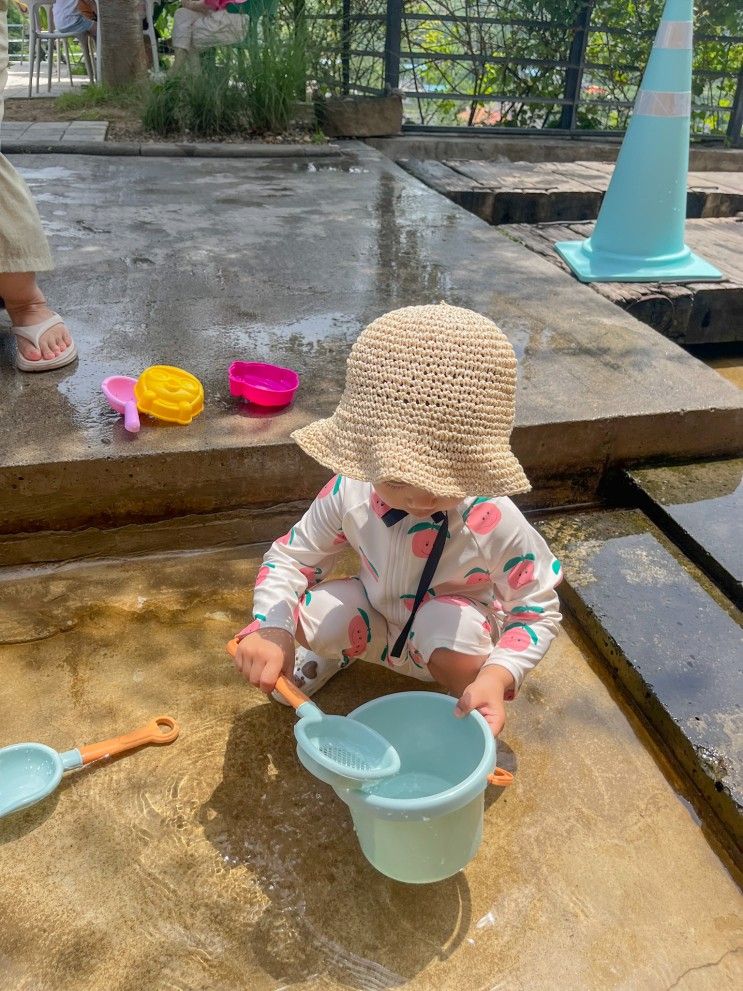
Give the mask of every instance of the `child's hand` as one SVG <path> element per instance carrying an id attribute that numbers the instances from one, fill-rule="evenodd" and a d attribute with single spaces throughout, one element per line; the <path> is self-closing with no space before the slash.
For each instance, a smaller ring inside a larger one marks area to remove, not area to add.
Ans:
<path id="1" fill-rule="evenodd" d="M 505 725 L 505 712 L 504 695 L 515 687 L 513 675 L 505 668 L 498 665 L 491 665 L 482 669 L 475 680 L 466 688 L 455 708 L 455 714 L 459 719 L 476 708 L 487 721 L 496 737 Z"/>
<path id="2" fill-rule="evenodd" d="M 269 694 L 274 690 L 279 676 L 283 673 L 290 678 L 293 674 L 295 655 L 295 644 L 293 636 L 285 630 L 274 628 L 266 628 L 243 637 L 238 646 L 234 661 L 236 669 L 254 686 Z"/>

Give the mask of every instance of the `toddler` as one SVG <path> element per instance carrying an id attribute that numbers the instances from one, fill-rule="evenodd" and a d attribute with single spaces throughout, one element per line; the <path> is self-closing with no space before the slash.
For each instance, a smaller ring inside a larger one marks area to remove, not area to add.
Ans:
<path id="1" fill-rule="evenodd" d="M 509 498 L 531 487 L 508 444 L 514 415 L 516 362 L 512 346 L 492 321 L 471 311 L 443 304 L 400 308 L 372 322 L 359 336 L 349 356 L 345 392 L 333 416 L 299 430 L 292 436 L 306 453 L 337 473 L 322 490 L 304 517 L 268 550 L 256 580 L 253 622 L 240 633 L 235 665 L 251 683 L 269 694 L 283 671 L 311 696 L 341 669 L 362 658 L 424 681 L 434 681 L 459 699 L 455 712 L 460 717 L 477 708 L 497 735 L 505 723 L 504 700 L 514 699 L 524 678 L 546 652 L 561 619 L 555 587 L 562 577 L 559 562 Z M 336 559 L 349 545 L 359 554 L 359 575 L 341 580 L 324 580 Z"/>

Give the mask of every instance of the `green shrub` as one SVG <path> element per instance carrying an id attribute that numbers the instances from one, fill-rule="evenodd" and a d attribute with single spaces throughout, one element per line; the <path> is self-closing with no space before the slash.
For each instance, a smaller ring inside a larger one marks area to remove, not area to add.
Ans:
<path id="1" fill-rule="evenodd" d="M 230 65 L 205 62 L 200 72 L 194 73 L 186 68 L 169 76 L 163 81 L 152 85 L 145 101 L 142 119 L 145 128 L 161 135 L 168 135 L 187 132 L 195 136 L 208 138 L 221 136 L 246 130 L 249 122 L 248 107 L 245 92 L 233 80 Z"/>
<path id="2" fill-rule="evenodd" d="M 144 105 L 142 115 L 142 122 L 145 129 L 160 135 L 166 136 L 177 132 L 181 129 L 179 109 L 179 88 L 173 79 L 167 78 L 162 82 L 153 84 L 148 93 Z"/>
<path id="3" fill-rule="evenodd" d="M 251 127 L 258 133 L 272 132 L 279 133 L 286 130 L 292 118 L 293 106 L 296 100 L 304 98 L 306 71 L 306 44 L 301 32 L 282 35 L 276 26 L 266 22 L 260 39 L 255 33 L 250 37 L 244 49 L 235 50 L 231 57 L 236 85 L 244 90 L 248 103 Z"/>
<path id="4" fill-rule="evenodd" d="M 263 18 L 260 32 L 256 25 L 242 45 L 205 52 L 200 57 L 200 71 L 196 71 L 187 63 L 178 71 L 151 86 L 144 102 L 142 117 L 144 128 L 164 136 L 187 132 L 198 137 L 216 137 L 247 131 L 281 133 L 287 129 L 292 120 L 295 101 L 304 97 L 307 56 L 304 33 L 294 29 L 288 30 Z"/>

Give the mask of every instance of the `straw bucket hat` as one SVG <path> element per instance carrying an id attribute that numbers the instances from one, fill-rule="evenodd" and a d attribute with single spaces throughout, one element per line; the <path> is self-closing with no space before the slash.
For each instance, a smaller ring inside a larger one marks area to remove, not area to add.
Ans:
<path id="1" fill-rule="evenodd" d="M 291 434 L 301 448 L 321 464 L 348 478 L 371 482 L 393 480 L 408 483 L 442 497 L 503 496 L 526 492 L 531 487 L 508 443 L 515 413 L 516 359 L 509 341 L 491 320 L 470 310 L 443 304 L 402 307 L 375 320 L 362 331 L 349 354 L 345 390 L 335 413 Z"/>

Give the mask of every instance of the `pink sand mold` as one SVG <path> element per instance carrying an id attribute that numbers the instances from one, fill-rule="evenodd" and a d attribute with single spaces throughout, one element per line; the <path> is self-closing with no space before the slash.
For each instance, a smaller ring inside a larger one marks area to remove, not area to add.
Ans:
<path id="1" fill-rule="evenodd" d="M 124 415 L 124 424 L 127 431 L 134 433 L 140 431 L 140 421 L 134 391 L 134 386 L 137 380 L 127 376 L 109 376 L 102 382 L 101 388 L 111 408 L 116 412 Z"/>
<path id="2" fill-rule="evenodd" d="M 299 386 L 300 379 L 297 373 L 290 369 L 271 364 L 254 362 L 234 361 L 229 368 L 229 382 L 231 395 L 245 400 L 256 405 L 269 408 L 279 408 L 289 405 L 293 400 Z"/>

